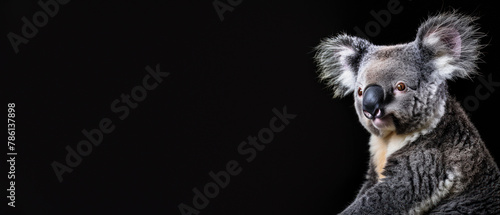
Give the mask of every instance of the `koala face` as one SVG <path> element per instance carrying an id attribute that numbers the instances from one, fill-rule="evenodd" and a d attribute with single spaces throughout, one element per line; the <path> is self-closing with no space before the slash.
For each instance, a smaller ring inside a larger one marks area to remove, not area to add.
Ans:
<path id="1" fill-rule="evenodd" d="M 320 69 L 320 79 L 327 81 L 328 85 L 333 87 L 335 97 L 353 94 L 356 112 L 362 125 L 373 134 L 383 136 L 393 132 L 397 134 L 405 134 L 425 129 L 433 123 L 443 114 L 447 96 L 447 87 L 446 80 L 458 77 L 466 77 L 475 73 L 476 63 L 480 50 L 479 41 L 480 35 L 472 24 L 473 18 L 448 13 L 432 17 L 422 24 L 414 41 L 404 44 L 385 46 L 374 45 L 363 39 L 346 35 L 345 34 L 323 40 L 317 48 L 315 57 Z"/>
<path id="2" fill-rule="evenodd" d="M 431 122 L 434 116 L 438 113 L 446 94 L 446 85 L 444 81 L 435 77 L 426 76 L 427 72 L 434 69 L 428 65 L 422 64 L 419 60 L 419 50 L 415 48 L 414 43 L 392 46 L 372 46 L 360 64 L 354 87 L 354 99 L 356 111 L 362 125 L 372 133 L 382 136 L 394 131 L 399 134 L 409 133 L 420 129 Z"/>

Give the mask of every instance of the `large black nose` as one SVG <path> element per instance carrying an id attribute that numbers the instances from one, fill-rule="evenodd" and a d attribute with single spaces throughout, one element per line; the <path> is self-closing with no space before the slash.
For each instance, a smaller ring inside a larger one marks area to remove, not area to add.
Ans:
<path id="1" fill-rule="evenodd" d="M 383 115 L 382 110 L 382 105 L 384 98 L 384 91 L 382 87 L 378 85 L 372 85 L 368 87 L 365 90 L 363 97 L 363 111 L 365 116 L 370 119 L 374 119 L 375 117 L 379 118 Z"/>

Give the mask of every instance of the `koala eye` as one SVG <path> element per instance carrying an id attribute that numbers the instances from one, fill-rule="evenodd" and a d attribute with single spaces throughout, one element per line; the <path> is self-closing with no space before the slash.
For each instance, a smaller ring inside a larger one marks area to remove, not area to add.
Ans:
<path id="1" fill-rule="evenodd" d="M 362 96 L 363 94 L 361 87 L 359 87 L 357 92 L 358 94 L 358 96 Z"/>
<path id="2" fill-rule="evenodd" d="M 404 91 L 406 88 L 405 84 L 402 82 L 400 82 L 396 85 L 396 89 L 399 91 Z"/>

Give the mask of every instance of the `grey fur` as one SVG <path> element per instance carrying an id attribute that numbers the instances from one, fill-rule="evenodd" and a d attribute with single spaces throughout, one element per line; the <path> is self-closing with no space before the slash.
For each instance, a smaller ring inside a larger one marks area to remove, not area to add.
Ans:
<path id="1" fill-rule="evenodd" d="M 475 74 L 481 46 L 479 42 L 481 36 L 473 22 L 474 18 L 451 12 L 431 17 L 418 28 L 416 39 L 410 43 L 388 46 L 374 45 L 363 39 L 343 34 L 322 41 L 318 47 L 315 57 L 319 70 L 319 76 L 329 86 L 333 88 L 335 97 L 344 96 L 354 92 L 355 108 L 361 123 L 372 135 L 370 142 L 371 158 L 366 180 L 353 203 L 341 213 L 346 214 L 500 214 L 500 172 L 495 162 L 482 141 L 478 132 L 461 107 L 447 91 L 447 80 L 466 77 Z M 362 104 L 363 97 L 358 95 L 357 88 L 362 92 L 368 87 L 375 84 L 381 86 L 384 91 L 383 118 L 376 122 L 364 116 Z M 406 87 L 402 92 L 394 87 L 399 83 L 404 83 Z"/>

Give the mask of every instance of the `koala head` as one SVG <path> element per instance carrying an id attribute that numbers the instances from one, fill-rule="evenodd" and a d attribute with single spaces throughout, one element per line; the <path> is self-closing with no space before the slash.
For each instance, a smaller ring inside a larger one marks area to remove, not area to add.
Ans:
<path id="1" fill-rule="evenodd" d="M 446 81 L 450 79 L 468 77 L 476 73 L 476 62 L 479 57 L 481 47 L 479 40 L 481 36 L 473 22 L 475 18 L 457 14 L 453 12 L 431 17 L 419 27 L 415 40 L 406 44 L 390 45 L 375 45 L 364 39 L 343 34 L 330 38 L 324 39 L 317 48 L 315 58 L 318 65 L 320 79 L 326 81 L 327 85 L 333 88 L 334 97 L 341 97 L 353 93 L 355 108 L 360 121 L 365 128 L 373 134 L 383 136 L 393 132 L 397 134 L 406 134 L 424 129 L 437 122 L 444 113 L 444 108 L 448 94 Z"/>

